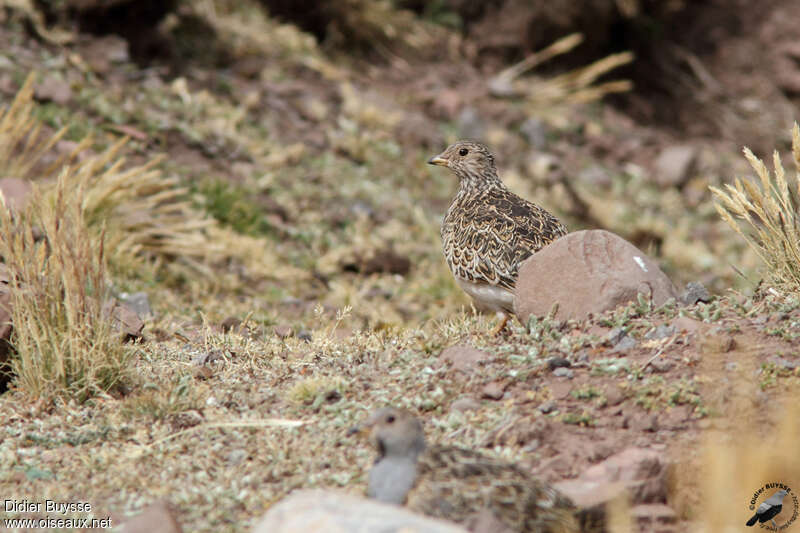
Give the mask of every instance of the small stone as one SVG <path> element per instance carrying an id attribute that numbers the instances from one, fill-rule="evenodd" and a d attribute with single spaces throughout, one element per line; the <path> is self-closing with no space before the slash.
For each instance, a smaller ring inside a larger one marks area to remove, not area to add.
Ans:
<path id="1" fill-rule="evenodd" d="M 590 314 L 599 314 L 638 299 L 642 294 L 656 306 L 662 305 L 671 298 L 677 298 L 677 292 L 673 284 L 654 261 L 633 245 L 615 234 L 602 230 L 585 230 L 574 232 L 559 238 L 525 260 L 520 267 L 514 301 L 515 312 L 521 323 L 526 324 L 530 316 L 546 316 L 558 302 L 557 319 L 583 318 Z"/>
<path id="2" fill-rule="evenodd" d="M 796 359 L 790 360 L 785 358 L 781 356 L 772 356 L 768 361 L 774 364 L 776 367 L 789 370 L 794 370 L 800 367 L 800 360 Z"/>
<path id="3" fill-rule="evenodd" d="M 223 332 L 226 333 L 233 332 L 239 329 L 243 322 L 239 318 L 231 316 L 223 320 L 220 326 Z"/>
<path id="4" fill-rule="evenodd" d="M 275 335 L 281 339 L 286 339 L 294 335 L 294 331 L 290 326 L 286 325 L 279 325 L 274 328 Z"/>
<path id="5" fill-rule="evenodd" d="M 51 76 L 44 79 L 34 87 L 34 92 L 35 98 L 40 101 L 51 101 L 57 104 L 62 105 L 69 103 L 72 98 L 72 90 L 69 83 L 54 76 Z"/>
<path id="6" fill-rule="evenodd" d="M 461 397 L 452 402 L 451 409 L 455 411 L 462 412 L 476 410 L 480 409 L 481 405 L 478 401 L 470 397 Z"/>
<path id="7" fill-rule="evenodd" d="M 192 362 L 194 365 L 199 366 L 206 365 L 215 361 L 222 359 L 222 352 L 219 350 L 212 350 L 204 352 L 198 354 L 193 357 Z"/>
<path id="8" fill-rule="evenodd" d="M 712 298 L 709 292 L 702 283 L 695 281 L 689 282 L 680 297 L 680 301 L 683 305 L 688 306 L 694 305 L 699 302 L 708 303 L 712 300 Z"/>
<path id="9" fill-rule="evenodd" d="M 627 335 L 626 335 L 607 353 L 612 354 L 618 354 L 625 353 L 630 350 L 636 347 L 637 343 L 635 339 Z"/>
<path id="10" fill-rule="evenodd" d="M 563 357 L 555 356 L 548 359 L 547 364 L 548 362 L 548 367 L 552 370 L 563 367 L 567 368 L 571 366 L 570 361 Z"/>
<path id="11" fill-rule="evenodd" d="M 608 332 L 603 338 L 603 342 L 611 346 L 614 346 L 619 343 L 626 334 L 624 329 L 620 327 L 615 327 Z"/>
<path id="12" fill-rule="evenodd" d="M 485 139 L 487 127 L 486 123 L 481 117 L 475 108 L 471 107 L 465 107 L 459 114 L 457 118 L 457 126 L 461 137 L 475 139 Z"/>
<path id="13" fill-rule="evenodd" d="M 668 359 L 658 357 L 651 362 L 648 368 L 651 368 L 654 373 L 664 373 L 670 371 L 674 366 L 674 362 Z"/>
<path id="14" fill-rule="evenodd" d="M 665 148 L 655 160 L 655 165 L 656 179 L 659 185 L 666 187 L 680 187 L 688 181 L 694 171 L 696 161 L 698 152 L 696 147 L 689 145 L 677 145 Z"/>
<path id="15" fill-rule="evenodd" d="M 674 320 L 672 324 L 676 331 L 679 332 L 692 333 L 703 332 L 708 329 L 709 325 L 686 316 L 682 316 Z"/>
<path id="16" fill-rule="evenodd" d="M 555 402 L 553 401 L 547 401 L 541 404 L 540 404 L 538 408 L 540 412 L 544 414 L 548 414 L 556 410 L 557 406 Z"/>
<path id="17" fill-rule="evenodd" d="M 624 401 L 625 397 L 619 389 L 615 387 L 616 388 L 612 388 L 605 393 L 606 401 L 606 406 L 612 407 L 618 405 Z"/>
<path id="18" fill-rule="evenodd" d="M 497 381 L 494 381 L 487 384 L 482 388 L 481 393 L 482 397 L 493 400 L 499 400 L 503 398 L 505 388 L 503 384 Z"/>
<path id="19" fill-rule="evenodd" d="M 148 294 L 144 292 L 138 292 L 131 294 L 123 293 L 120 295 L 120 299 L 133 309 L 140 317 L 148 317 L 153 315 L 149 300 Z"/>
<path id="20" fill-rule="evenodd" d="M 572 379 L 574 375 L 573 371 L 571 369 L 563 367 L 558 367 L 560 368 L 556 368 L 553 372 L 553 375 L 557 377 L 564 377 L 570 379 Z"/>
<path id="21" fill-rule="evenodd" d="M 467 345 L 454 345 L 443 350 L 438 358 L 441 363 L 449 363 L 453 369 L 467 373 L 476 367 L 482 362 L 488 360 L 491 356 L 490 354 Z"/>
<path id="22" fill-rule="evenodd" d="M 123 335 L 123 339 L 127 342 L 132 340 L 141 339 L 144 327 L 144 323 L 136 312 L 124 302 L 115 301 L 106 302 L 105 308 L 109 309 L 115 326 Z"/>
<path id="23" fill-rule="evenodd" d="M 675 332 L 675 328 L 672 326 L 661 324 L 655 328 L 644 335 L 644 338 L 648 340 L 653 340 L 660 339 L 673 336 Z"/>
<path id="24" fill-rule="evenodd" d="M 227 457 L 227 462 L 232 466 L 236 466 L 242 463 L 247 457 L 247 452 L 242 449 L 235 449 L 230 452 Z"/>
<path id="25" fill-rule="evenodd" d="M 194 378 L 201 381 L 205 381 L 212 378 L 214 374 L 210 368 L 206 366 L 199 366 L 194 369 Z"/>
<path id="26" fill-rule="evenodd" d="M 537 149 L 541 150 L 545 148 L 547 144 L 547 126 L 541 119 L 534 117 L 529 117 L 520 125 L 520 131 L 530 145 Z"/>
<path id="27" fill-rule="evenodd" d="M 181 533 L 182 529 L 176 518 L 170 503 L 164 500 L 158 500 L 147 507 L 138 515 L 124 522 L 119 530 L 123 533 Z"/>
<path id="28" fill-rule="evenodd" d="M 591 185 L 603 188 L 607 188 L 611 186 L 613 182 L 608 172 L 602 167 L 598 165 L 592 165 L 578 172 L 578 179 Z"/>
<path id="29" fill-rule="evenodd" d="M 642 504 L 635 506 L 631 509 L 631 515 L 640 525 L 646 529 L 657 525 L 674 524 L 677 520 L 677 516 L 674 510 L 665 504 L 657 503 L 652 504 Z"/>

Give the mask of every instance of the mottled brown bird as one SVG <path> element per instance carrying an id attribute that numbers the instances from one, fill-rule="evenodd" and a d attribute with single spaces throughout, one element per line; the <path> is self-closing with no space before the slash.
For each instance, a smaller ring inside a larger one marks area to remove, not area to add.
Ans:
<path id="1" fill-rule="evenodd" d="M 491 512 L 495 519 L 514 532 L 548 533 L 574 532 L 579 530 L 571 501 L 553 488 L 534 478 L 513 464 L 501 462 L 470 450 L 454 447 L 426 445 L 421 423 L 412 413 L 403 409 L 389 407 L 375 410 L 364 424 L 352 429 L 353 433 L 368 432 L 372 442 L 378 451 L 378 456 L 369 474 L 368 496 L 384 502 L 404 505 L 417 512 L 463 524 L 486 510 Z"/>
<path id="2" fill-rule="evenodd" d="M 512 193 L 499 178 L 492 153 L 481 143 L 461 140 L 453 144 L 440 154 L 430 159 L 429 164 L 449 167 L 460 180 L 458 191 L 445 215 L 441 231 L 445 259 L 458 284 L 473 299 L 477 308 L 501 313 L 503 318 L 494 332 L 499 334 L 513 311 L 514 290 L 520 265 L 524 260 L 554 240 L 566 234 L 567 230 L 559 220 L 542 208 Z"/>

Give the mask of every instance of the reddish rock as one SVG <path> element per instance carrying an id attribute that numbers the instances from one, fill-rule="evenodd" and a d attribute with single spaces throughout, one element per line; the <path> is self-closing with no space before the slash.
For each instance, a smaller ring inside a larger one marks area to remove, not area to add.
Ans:
<path id="1" fill-rule="evenodd" d="M 0 179 L 0 189 L 5 199 L 6 205 L 11 209 L 18 209 L 24 206 L 28 201 L 32 192 L 32 186 L 30 182 L 26 180 L 15 178 L 7 178 Z"/>
<path id="2" fill-rule="evenodd" d="M 122 524 L 121 533 L 181 533 L 182 529 L 175 516 L 175 514 L 168 501 L 160 500 L 151 504 L 147 507 L 138 515 L 128 520 Z"/>
<path id="3" fill-rule="evenodd" d="M 697 320 L 691 318 L 687 316 L 682 316 L 673 321 L 672 325 L 676 332 L 681 333 L 683 332 L 688 333 L 692 333 L 703 332 L 709 328 L 709 325 Z"/>
<path id="4" fill-rule="evenodd" d="M 504 386 L 501 382 L 494 381 L 487 384 L 482 388 L 481 392 L 481 396 L 488 399 L 495 400 L 499 400 L 503 398 L 504 394 Z"/>
<path id="5" fill-rule="evenodd" d="M 489 353 L 482 351 L 470 346 L 464 345 L 455 345 L 447 348 L 442 351 L 439 357 L 439 361 L 443 363 L 447 363 L 451 364 L 452 368 L 464 372 L 468 372 L 477 366 L 480 362 L 488 360 L 491 356 Z"/>
<path id="6" fill-rule="evenodd" d="M 666 502 L 667 490 L 667 465 L 664 461 L 661 453 L 652 450 L 641 448 L 628 448 L 610 457 L 604 461 L 587 469 L 578 479 L 585 481 L 590 481 L 605 484 L 620 482 L 624 483 L 631 493 L 633 503 Z"/>
<path id="7" fill-rule="evenodd" d="M 582 318 L 591 313 L 598 314 L 636 300 L 640 293 L 650 298 L 656 306 L 678 296 L 676 288 L 655 262 L 633 245 L 615 234 L 602 230 L 586 230 L 572 233 L 557 240 L 530 257 L 521 266 L 517 283 L 514 304 L 516 315 L 522 323 L 526 323 L 530 315 L 543 316 L 550 312 L 554 304 L 558 303 L 557 318 Z"/>

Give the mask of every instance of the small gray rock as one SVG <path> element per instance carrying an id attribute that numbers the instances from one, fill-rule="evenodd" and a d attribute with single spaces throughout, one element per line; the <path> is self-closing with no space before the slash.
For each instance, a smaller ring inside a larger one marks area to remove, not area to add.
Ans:
<path id="1" fill-rule="evenodd" d="M 137 292 L 132 294 L 124 293 L 120 294 L 120 299 L 130 307 L 141 317 L 148 317 L 153 315 L 148 294 L 144 292 Z"/>
<path id="2" fill-rule="evenodd" d="M 661 324 L 643 336 L 647 340 L 651 340 L 660 339 L 664 338 L 669 337 L 675 334 L 675 328 L 672 326 Z"/>
<path id="3" fill-rule="evenodd" d="M 540 412 L 544 414 L 548 414 L 556 410 L 557 408 L 556 403 L 553 401 L 547 401 L 541 404 L 540 404 L 538 408 Z"/>
<path id="4" fill-rule="evenodd" d="M 563 367 L 558 367 L 560 368 L 556 368 L 553 372 L 553 375 L 557 377 L 565 377 L 569 379 L 573 379 L 574 373 L 571 369 Z"/>
<path id="5" fill-rule="evenodd" d="M 520 125 L 520 131 L 531 146 L 540 150 L 545 148 L 547 143 L 547 126 L 543 121 L 535 117 L 529 117 Z"/>
<path id="6" fill-rule="evenodd" d="M 481 139 L 485 138 L 486 131 L 487 127 L 485 122 L 474 108 L 470 107 L 465 107 L 460 113 L 457 118 L 457 125 L 461 136 L 465 138 L 477 139 Z"/>
<path id="7" fill-rule="evenodd" d="M 709 292 L 702 283 L 695 281 L 689 282 L 680 297 L 680 302 L 688 307 L 699 302 L 708 303 L 712 300 L 712 298 Z"/>
<path id="8" fill-rule="evenodd" d="M 624 353 L 636 347 L 637 343 L 636 340 L 631 337 L 626 335 L 615 345 L 612 348 L 608 353 L 613 354 Z"/>
<path id="9" fill-rule="evenodd" d="M 689 145 L 677 145 L 665 148 L 656 159 L 655 164 L 656 179 L 659 185 L 666 187 L 680 187 L 686 183 L 691 177 L 694 170 L 698 152 L 696 147 Z"/>
<path id="10" fill-rule="evenodd" d="M 796 359 L 790 360 L 780 356 L 775 356 L 771 358 L 770 357 L 769 362 L 774 363 L 776 367 L 789 370 L 793 370 L 800 367 L 800 360 Z"/>
<path id="11" fill-rule="evenodd" d="M 612 179 L 608 172 L 602 167 L 598 165 L 592 165 L 578 172 L 578 179 L 588 184 L 603 188 L 611 187 L 612 183 Z"/>
<path id="12" fill-rule="evenodd" d="M 656 358 L 650 363 L 649 368 L 655 373 L 664 373 L 670 371 L 674 366 L 674 362 L 668 359 L 660 358 Z"/>
<path id="13" fill-rule="evenodd" d="M 620 327 L 615 327 L 608 332 L 603 339 L 603 343 L 613 346 L 620 342 L 620 341 L 626 334 L 624 329 Z"/>
<path id="14" fill-rule="evenodd" d="M 472 398 L 468 397 L 461 397 L 452 402 L 451 407 L 452 410 L 462 412 L 474 410 L 478 410 L 481 406 L 480 402 Z"/>

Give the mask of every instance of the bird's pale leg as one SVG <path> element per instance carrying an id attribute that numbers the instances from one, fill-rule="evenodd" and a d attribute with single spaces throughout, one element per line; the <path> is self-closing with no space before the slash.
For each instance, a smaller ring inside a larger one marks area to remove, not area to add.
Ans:
<path id="1" fill-rule="evenodd" d="M 498 315 L 501 317 L 499 322 L 496 327 L 491 330 L 491 335 L 496 336 L 500 334 L 504 329 L 506 325 L 510 318 L 508 314 L 504 312 L 498 312 Z"/>

